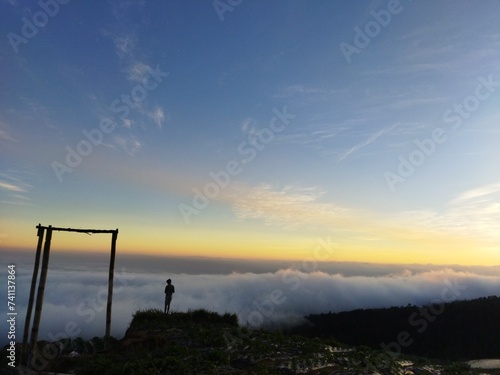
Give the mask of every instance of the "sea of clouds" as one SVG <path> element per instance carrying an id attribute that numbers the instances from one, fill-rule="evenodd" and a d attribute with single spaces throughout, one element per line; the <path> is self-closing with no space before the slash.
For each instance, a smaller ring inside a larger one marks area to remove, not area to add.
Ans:
<path id="1" fill-rule="evenodd" d="M 304 316 L 315 313 L 346 311 L 354 309 L 427 304 L 469 299 L 500 294 L 500 267 L 435 266 L 431 265 L 385 265 L 361 263 L 268 262 L 231 260 L 210 258 L 179 258 L 123 255 L 116 258 L 111 334 L 117 338 L 123 337 L 134 312 L 141 309 L 163 308 L 165 280 L 170 277 L 176 289 L 171 306 L 172 311 L 184 311 L 201 308 L 221 313 L 236 313 L 241 324 L 257 327 L 261 326 L 282 327 L 304 322 Z M 47 280 L 39 338 L 53 340 L 66 337 L 90 339 L 95 336 L 104 337 L 109 256 L 69 253 L 52 255 Z M 16 264 L 16 306 L 17 310 L 16 341 L 21 341 L 33 269 L 34 255 L 30 253 L 3 253 L 9 264 Z M 1 325 L 0 346 L 7 343 L 6 325 Z M 7 280 L 7 268 L 5 264 L 0 273 L 1 280 Z M 2 290 L 3 300 L 7 301 L 6 291 Z"/>

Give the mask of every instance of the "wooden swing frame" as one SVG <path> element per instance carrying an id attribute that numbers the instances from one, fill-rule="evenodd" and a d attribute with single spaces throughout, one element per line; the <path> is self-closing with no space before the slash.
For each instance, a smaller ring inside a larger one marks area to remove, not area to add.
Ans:
<path id="1" fill-rule="evenodd" d="M 118 233 L 118 229 L 112 230 L 84 229 L 64 228 L 45 226 L 38 224 L 37 229 L 38 242 L 36 252 L 35 261 L 25 322 L 21 357 L 24 364 L 28 366 L 30 357 L 35 353 L 37 349 L 38 333 L 42 310 L 45 287 L 48 269 L 51 243 L 53 231 L 75 232 L 88 234 L 107 233 L 112 234 L 110 262 L 109 266 L 108 289 L 106 317 L 105 346 L 109 347 L 111 321 L 112 302 L 116 245 Z M 42 255 L 42 268 L 38 282 L 38 290 L 36 294 L 36 301 L 35 312 L 30 340 L 28 341 L 33 305 L 37 283 L 39 264 Z M 42 254 L 42 245 L 45 236 L 45 241 Z"/>

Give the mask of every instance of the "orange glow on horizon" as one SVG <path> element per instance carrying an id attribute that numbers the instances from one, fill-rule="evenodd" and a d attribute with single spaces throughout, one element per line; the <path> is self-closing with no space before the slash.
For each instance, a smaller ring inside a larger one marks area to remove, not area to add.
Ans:
<path id="1" fill-rule="evenodd" d="M 248 228 L 225 228 L 178 226 L 167 230 L 148 226 L 138 228 L 132 225 L 118 228 L 117 253 L 174 256 L 199 256 L 216 258 L 301 261 L 308 260 L 319 261 L 359 262 L 393 264 L 448 264 L 493 266 L 500 264 L 500 256 L 493 245 L 471 238 L 454 236 L 450 234 L 409 232 L 405 233 L 387 230 L 382 233 L 368 233 L 370 237 L 355 236 L 344 234 L 330 237 L 328 241 L 339 243 L 326 251 L 315 251 L 321 241 L 325 242 L 328 236 L 319 236 L 304 232 L 276 230 L 261 231 Z M 51 249 L 72 252 L 95 252 L 110 253 L 111 234 L 99 234 L 89 235 L 81 233 L 53 232 Z M 35 225 L 16 226 L 8 223 L 5 232 L 10 234 L 0 239 L 0 250 L 26 249 L 35 252 L 37 240 Z M 100 225 L 98 229 L 113 229 L 112 227 Z"/>

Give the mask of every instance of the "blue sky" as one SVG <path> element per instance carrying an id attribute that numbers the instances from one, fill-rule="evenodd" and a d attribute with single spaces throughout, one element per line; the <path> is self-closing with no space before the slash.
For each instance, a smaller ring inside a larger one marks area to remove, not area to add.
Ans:
<path id="1" fill-rule="evenodd" d="M 34 246 L 36 224 L 120 230 L 119 247 L 130 252 L 301 259 L 309 255 L 316 240 L 331 235 L 339 244 L 337 260 L 433 263 L 498 264 L 500 167 L 499 109 L 500 73 L 498 68 L 500 39 L 497 16 L 500 6 L 497 1 L 362 1 L 358 2 L 302 1 L 106 1 L 1 1 L 0 136 L 0 246 L 6 248 Z M 196 192 L 213 187 L 212 173 L 230 177 L 227 186 L 219 186 L 207 203 L 195 207 Z M 81 248 L 80 240 L 67 238 L 62 244 L 68 248 Z M 347 56 L 346 43 L 357 51 Z M 94 134 L 95 145 L 84 135 Z"/>

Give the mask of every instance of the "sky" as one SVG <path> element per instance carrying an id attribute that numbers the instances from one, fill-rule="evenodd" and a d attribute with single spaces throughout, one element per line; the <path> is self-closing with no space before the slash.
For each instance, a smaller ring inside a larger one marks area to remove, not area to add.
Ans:
<path id="1" fill-rule="evenodd" d="M 26 249 L 32 254 L 36 245 L 36 224 L 93 229 L 119 229 L 117 253 L 257 260 L 388 263 L 495 266 L 500 264 L 500 128 L 500 38 L 498 1 L 276 1 L 252 0 L 180 1 L 42 1 L 0 0 L 0 248 L 4 264 L 9 250 Z M 55 232 L 52 247 L 61 252 L 109 252 L 110 236 Z"/>

